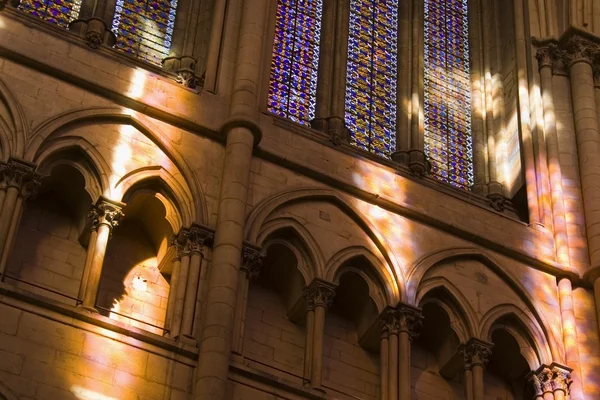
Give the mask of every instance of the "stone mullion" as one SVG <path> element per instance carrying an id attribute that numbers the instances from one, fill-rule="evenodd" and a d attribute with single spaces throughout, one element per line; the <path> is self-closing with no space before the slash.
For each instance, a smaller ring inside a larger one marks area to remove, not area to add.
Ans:
<path id="1" fill-rule="evenodd" d="M 307 305 L 307 314 L 313 312 L 314 317 L 313 322 L 312 339 L 310 345 L 311 350 L 310 381 L 310 385 L 315 388 L 320 388 L 322 380 L 323 360 L 323 344 L 324 336 L 325 314 L 327 309 L 332 304 L 335 293 L 335 286 L 328 282 L 316 278 L 304 291 L 303 295 Z"/>
<path id="2" fill-rule="evenodd" d="M 332 84 L 334 84 L 333 76 L 333 69 L 335 54 L 335 44 L 337 0 L 329 0 L 323 2 L 322 10 L 319 57 L 317 81 L 315 119 L 311 124 L 314 128 L 327 131 L 327 119 L 331 114 Z"/>
<path id="3" fill-rule="evenodd" d="M 473 338 L 466 344 L 461 347 L 465 368 L 471 371 L 472 383 L 472 387 L 471 391 L 473 400 L 484 400 L 484 369 L 490 355 L 493 344 Z"/>
<path id="4" fill-rule="evenodd" d="M 206 63 L 204 88 L 212 92 L 216 92 L 217 72 L 218 74 L 219 59 L 221 56 L 221 51 L 227 7 L 229 2 L 226 0 L 215 0 L 213 11 L 210 35 L 207 54 Z"/>
<path id="5" fill-rule="evenodd" d="M 409 93 L 410 83 L 410 53 L 411 7 L 409 1 L 400 1 L 398 4 L 398 38 L 397 43 L 398 47 L 397 66 L 397 124 L 396 151 L 405 151 L 409 150 L 409 142 L 410 122 L 409 111 L 410 97 Z"/>
<path id="6" fill-rule="evenodd" d="M 241 354 L 243 345 L 243 336 L 244 332 L 249 288 L 251 283 L 258 278 L 265 256 L 265 254 L 261 252 L 259 248 L 249 245 L 245 245 L 242 252 L 242 264 L 239 272 L 238 289 L 236 300 L 236 306 L 234 320 L 232 351 Z"/>
<path id="7" fill-rule="evenodd" d="M 102 196 L 93 207 L 90 213 L 92 220 L 92 226 L 96 226 L 96 239 L 91 252 L 89 250 L 87 256 L 91 259 L 89 262 L 89 271 L 83 294 L 82 307 L 87 310 L 92 312 L 96 312 L 95 306 L 102 272 L 103 265 L 109 238 L 113 228 L 117 226 L 120 220 L 123 216 L 122 210 L 125 206 L 123 203 L 112 201 Z M 86 264 L 88 263 L 86 258 Z"/>

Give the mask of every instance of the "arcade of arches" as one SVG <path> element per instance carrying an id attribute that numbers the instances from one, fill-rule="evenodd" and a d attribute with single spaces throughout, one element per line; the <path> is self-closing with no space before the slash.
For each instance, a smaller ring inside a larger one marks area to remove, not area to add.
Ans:
<path id="1" fill-rule="evenodd" d="M 0 399 L 15 400 L 278 400 L 600 400 L 600 72 L 600 5 L 591 0 L 454 0 L 450 1 L 276 0 L 203 0 L 139 2 L 169 12 L 167 26 L 148 16 L 126 17 L 129 1 L 37 2 L 0 0 Z M 129 55 L 123 30 L 135 22 L 131 32 L 148 54 Z M 427 20 L 427 33 L 444 25 L 444 43 L 425 40 L 424 19 L 436 11 L 445 17 Z M 120 17 L 117 45 L 108 27 L 116 12 Z M 460 14 L 460 44 L 452 40 L 454 16 Z M 380 43 L 380 31 L 394 32 L 394 40 Z M 307 28 L 317 18 L 319 32 Z"/>

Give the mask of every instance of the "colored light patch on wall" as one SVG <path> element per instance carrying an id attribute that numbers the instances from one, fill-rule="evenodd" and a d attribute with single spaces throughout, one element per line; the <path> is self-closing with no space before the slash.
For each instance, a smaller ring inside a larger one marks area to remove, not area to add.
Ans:
<path id="1" fill-rule="evenodd" d="M 177 0 L 117 0 L 112 25 L 112 30 L 117 37 L 115 48 L 126 53 L 157 65 L 161 65 L 162 60 L 169 55 L 174 27 L 176 14 Z"/>
<path id="2" fill-rule="evenodd" d="M 317 76 L 319 56 L 319 48 L 321 25 L 322 0 L 279 0 L 277 6 L 276 21 L 270 77 L 270 83 L 268 95 L 268 111 L 279 116 L 303 125 L 310 126 L 310 122 L 315 116 Z"/>
<path id="3" fill-rule="evenodd" d="M 348 58 L 346 81 L 345 112 L 345 122 L 351 134 L 351 144 L 386 158 L 396 149 L 396 118 L 397 32 L 397 0 L 351 0 L 350 7 Z"/>
<path id="4" fill-rule="evenodd" d="M 467 0 L 425 0 L 425 38 L 424 59 L 425 63 L 424 80 L 424 102 L 425 152 L 429 156 L 432 166 L 432 174 L 440 180 L 468 191 L 474 182 L 471 122 L 471 94 L 468 37 L 468 17 Z"/>

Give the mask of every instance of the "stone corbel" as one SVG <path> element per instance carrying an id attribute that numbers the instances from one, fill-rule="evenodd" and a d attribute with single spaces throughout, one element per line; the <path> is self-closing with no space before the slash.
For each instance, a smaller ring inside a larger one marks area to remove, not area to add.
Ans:
<path id="1" fill-rule="evenodd" d="M 177 82 L 186 87 L 191 89 L 195 89 L 204 85 L 205 73 L 198 75 L 196 71 L 197 63 L 195 58 L 188 56 L 183 56 L 181 57 L 166 57 L 162 62 L 163 70 L 168 73 L 174 75 Z"/>
<path id="2" fill-rule="evenodd" d="M 93 17 L 86 20 L 80 19 L 76 19 L 69 24 L 69 30 L 77 34 L 81 37 L 85 39 L 87 43 L 91 48 L 96 49 L 103 45 L 109 47 L 114 46 L 116 39 L 115 34 L 110 30 L 105 21 L 99 18 Z"/>
<path id="3" fill-rule="evenodd" d="M 350 143 L 350 131 L 345 125 L 344 119 L 336 116 L 331 116 L 324 118 L 318 118 L 311 121 L 311 128 L 326 133 L 329 137 L 329 141 L 336 146 L 340 146 L 344 143 Z"/>
<path id="4" fill-rule="evenodd" d="M 391 156 L 392 160 L 396 162 L 409 168 L 413 175 L 417 177 L 421 178 L 430 174 L 431 168 L 431 164 L 429 161 L 427 155 L 423 151 L 415 149 L 410 150 L 393 152 Z"/>

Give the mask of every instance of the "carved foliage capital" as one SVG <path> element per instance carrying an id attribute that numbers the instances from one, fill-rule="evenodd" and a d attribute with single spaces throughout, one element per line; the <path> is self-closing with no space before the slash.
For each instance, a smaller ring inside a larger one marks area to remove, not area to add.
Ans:
<path id="1" fill-rule="evenodd" d="M 536 53 L 536 57 L 538 61 L 538 65 L 539 69 L 546 67 L 552 68 L 555 57 L 557 53 L 557 47 L 555 43 L 551 43 L 537 49 Z"/>
<path id="2" fill-rule="evenodd" d="M 35 166 L 25 162 L 14 159 L 10 159 L 9 161 L 0 165 L 0 174 L 2 185 L 5 187 L 14 187 L 18 189 L 21 196 L 27 199 L 33 198 L 37 193 L 37 191 L 41 183 L 41 177 L 35 171 Z"/>
<path id="3" fill-rule="evenodd" d="M 309 286 L 304 289 L 303 295 L 306 301 L 308 310 L 313 310 L 319 306 L 326 308 L 330 307 L 333 301 L 335 294 L 335 285 L 325 281 L 319 279 L 315 279 Z"/>
<path id="4" fill-rule="evenodd" d="M 586 62 L 592 65 L 600 54 L 600 48 L 597 44 L 586 38 L 578 35 L 574 35 L 565 43 L 561 46 L 556 48 L 554 52 L 555 56 L 563 62 L 568 67 L 578 62 Z"/>
<path id="5" fill-rule="evenodd" d="M 569 387 L 572 381 L 569 370 L 555 365 L 549 366 L 543 366 L 530 375 L 530 381 L 533 387 L 536 396 L 542 396 L 546 393 L 552 393 L 559 390 L 567 394 L 569 393 Z"/>
<path id="6" fill-rule="evenodd" d="M 214 238 L 214 233 L 211 231 L 201 226 L 197 225 L 193 225 L 189 228 L 183 229 L 181 233 L 185 241 L 186 249 L 190 253 L 194 252 L 203 254 L 203 250 L 206 245 L 211 245 Z"/>
<path id="7" fill-rule="evenodd" d="M 479 365 L 484 366 L 488 362 L 492 352 L 493 344 L 482 341 L 475 339 L 471 339 L 468 343 L 462 346 L 460 350 L 463 356 L 465 368 L 469 369 L 475 365 Z"/>
<path id="8" fill-rule="evenodd" d="M 266 254 L 259 248 L 245 244 L 242 249 L 242 259 L 241 270 L 246 274 L 246 278 L 250 281 L 254 280 L 259 276 L 262 265 Z"/>
<path id="9" fill-rule="evenodd" d="M 101 197 L 95 204 L 91 206 L 88 215 L 91 220 L 92 229 L 97 229 L 99 225 L 106 225 L 111 229 L 117 226 L 124 215 L 122 211 L 123 205 Z"/>

